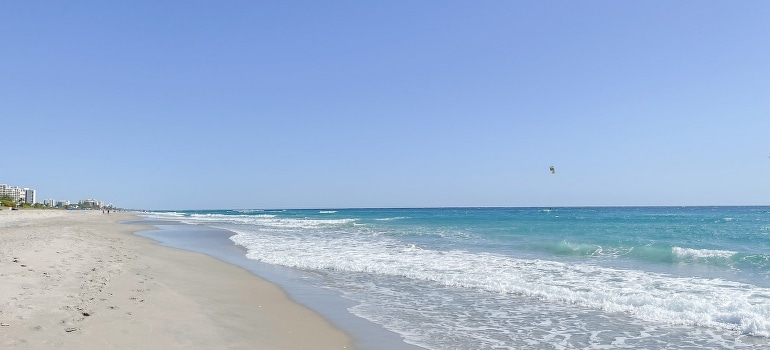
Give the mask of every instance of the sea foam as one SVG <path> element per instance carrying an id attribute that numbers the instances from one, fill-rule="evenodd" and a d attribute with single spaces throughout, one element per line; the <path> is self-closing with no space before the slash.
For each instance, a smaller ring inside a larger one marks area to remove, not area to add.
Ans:
<path id="1" fill-rule="evenodd" d="M 362 239 L 353 235 L 334 236 L 300 235 L 276 237 L 235 230 L 239 233 L 230 239 L 247 248 L 249 258 L 268 263 L 308 270 L 331 270 L 384 275 L 410 279 L 436 282 L 442 285 L 524 296 L 586 306 L 610 312 L 623 312 L 645 320 L 735 330 L 744 334 L 770 336 L 770 328 L 766 320 L 770 319 L 770 304 L 766 302 L 770 294 L 770 290 L 736 282 L 692 277 L 684 278 L 643 271 L 614 269 L 585 264 L 567 264 L 555 261 L 519 259 L 488 253 L 474 253 L 462 250 L 439 251 L 421 248 L 385 238 L 375 241 Z"/>

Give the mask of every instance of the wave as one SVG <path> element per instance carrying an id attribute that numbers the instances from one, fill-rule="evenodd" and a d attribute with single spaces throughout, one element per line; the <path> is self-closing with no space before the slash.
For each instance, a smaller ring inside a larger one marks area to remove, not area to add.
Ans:
<path id="1" fill-rule="evenodd" d="M 723 250 L 695 249 L 690 248 L 672 247 L 672 253 L 678 260 L 683 261 L 701 260 L 714 259 L 728 259 L 736 255 L 738 252 Z"/>
<path id="2" fill-rule="evenodd" d="M 727 250 L 686 248 L 677 246 L 669 248 L 657 247 L 647 247 L 635 248 L 632 254 L 646 261 L 655 262 L 662 262 L 676 264 L 693 264 L 704 265 L 734 269 L 767 269 L 770 265 L 770 255 L 743 253 Z"/>
<path id="3" fill-rule="evenodd" d="M 202 214 L 192 214 L 186 217 L 182 222 L 190 224 L 204 224 L 228 229 L 228 225 L 246 225 L 266 229 L 272 228 L 291 229 L 306 229 L 322 227 L 345 226 L 355 222 L 359 219 L 326 219 L 304 218 L 288 218 L 273 214 L 264 213 L 260 214 L 238 215 L 232 215 L 213 213 L 206 213 Z"/>
<path id="4" fill-rule="evenodd" d="M 302 269 L 340 271 L 394 276 L 420 281 L 430 281 L 449 286 L 531 297 L 603 310 L 607 312 L 623 312 L 640 319 L 675 324 L 692 325 L 737 331 L 743 334 L 770 337 L 770 289 L 732 281 L 694 277 L 682 278 L 659 273 L 601 267 L 588 264 L 569 264 L 553 261 L 533 259 L 521 259 L 490 253 L 475 253 L 462 250 L 439 251 L 382 237 L 374 240 L 358 236 L 334 236 L 318 234 L 290 235 L 253 234 L 248 231 L 236 230 L 237 234 L 230 239 L 248 249 L 247 258 L 268 263 Z"/>
<path id="5" fill-rule="evenodd" d="M 138 216 L 150 218 L 164 218 L 173 217 L 175 218 L 180 217 L 184 217 L 188 216 L 188 214 L 183 212 L 169 211 L 165 211 L 167 212 L 158 212 L 144 213 Z"/>
<path id="6" fill-rule="evenodd" d="M 237 220 L 240 218 L 273 218 L 278 215 L 272 214 L 267 214 L 235 215 L 230 215 L 211 213 L 207 213 L 205 214 L 190 214 L 189 217 L 204 220 L 210 219 L 227 220 Z"/>
<path id="7" fill-rule="evenodd" d="M 389 221 L 398 220 L 409 219 L 409 217 L 403 216 L 398 216 L 400 217 L 395 217 L 381 218 L 373 219 L 376 221 Z"/>
<path id="8" fill-rule="evenodd" d="M 262 209 L 239 209 L 235 210 L 232 210 L 235 212 L 247 214 L 258 212 L 264 212 L 264 210 Z"/>
<path id="9" fill-rule="evenodd" d="M 658 245 L 634 246 L 612 246 L 587 243 L 574 243 L 564 240 L 559 242 L 548 244 L 540 248 L 557 256 L 594 257 L 623 257 L 645 262 L 675 264 L 693 264 L 706 265 L 729 268 L 770 268 L 770 255 L 742 253 L 728 250 L 687 248 L 685 247 Z"/>
<path id="10" fill-rule="evenodd" d="M 631 250 L 630 248 L 608 247 L 595 244 L 575 243 L 571 243 L 565 240 L 564 240 L 548 246 L 546 249 L 552 253 L 562 256 L 617 256 L 626 255 Z"/>

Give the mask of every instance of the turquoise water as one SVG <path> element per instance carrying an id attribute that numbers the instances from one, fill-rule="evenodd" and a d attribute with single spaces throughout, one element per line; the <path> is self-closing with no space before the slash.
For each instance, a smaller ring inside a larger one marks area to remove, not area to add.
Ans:
<path id="1" fill-rule="evenodd" d="M 464 208 L 280 210 L 226 210 L 158 212 L 147 215 L 221 228 L 237 233 L 230 239 L 246 248 L 246 257 L 266 263 L 294 268 L 314 275 L 306 282 L 335 291 L 356 304 L 348 311 L 399 334 L 406 342 L 429 349 L 554 348 L 738 348 L 770 345 L 770 207 L 592 207 L 588 208 Z"/>

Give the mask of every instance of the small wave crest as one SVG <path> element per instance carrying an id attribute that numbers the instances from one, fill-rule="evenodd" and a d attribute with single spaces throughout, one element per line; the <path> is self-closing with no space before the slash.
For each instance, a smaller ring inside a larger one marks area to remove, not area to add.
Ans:
<path id="1" fill-rule="evenodd" d="M 721 250 L 697 249 L 677 247 L 672 247 L 672 252 L 675 257 L 679 260 L 686 261 L 697 260 L 720 259 L 728 259 L 734 256 L 737 253 L 733 251 Z"/>
<path id="2" fill-rule="evenodd" d="M 545 249 L 557 255 L 564 256 L 618 256 L 627 254 L 630 250 L 630 248 L 615 247 L 608 247 L 595 244 L 585 243 L 574 243 L 564 240 L 549 246 Z"/>
<path id="3" fill-rule="evenodd" d="M 229 220 L 237 220 L 240 218 L 273 218 L 278 215 L 272 214 L 260 214 L 238 215 L 230 215 L 211 213 L 206 213 L 204 214 L 191 214 L 190 217 L 192 218 L 204 220 L 208 219 Z"/>
<path id="4" fill-rule="evenodd" d="M 232 211 L 245 214 L 249 214 L 257 212 L 262 212 L 265 210 L 261 209 L 238 209 Z"/>
<path id="5" fill-rule="evenodd" d="M 588 257 L 615 256 L 627 256 L 631 258 L 645 261 L 661 263 L 690 263 L 732 267 L 744 262 L 750 263 L 761 260 L 747 255 L 741 255 L 734 251 L 723 250 L 701 249 L 679 247 L 655 246 L 657 245 L 630 247 L 606 246 L 587 243 L 574 243 L 566 241 L 562 241 L 547 246 L 546 250 L 558 256 L 584 256 Z"/>
<path id="6" fill-rule="evenodd" d="M 558 255 L 577 256 L 593 256 L 601 252 L 602 250 L 601 246 L 593 244 L 589 244 L 571 243 L 566 241 L 562 241 L 552 246 L 550 250 L 554 253 Z"/>
<path id="7" fill-rule="evenodd" d="M 188 219 L 189 223 L 217 224 L 232 225 L 251 225 L 262 228 L 299 229 L 306 229 L 322 227 L 342 226 L 354 223 L 359 219 L 328 219 L 306 218 L 286 218 L 279 215 L 266 213 L 243 215 L 230 215 L 210 213 L 204 214 L 192 214 Z"/>
<path id="8" fill-rule="evenodd" d="M 400 220 L 407 219 L 410 217 L 403 216 L 399 216 L 397 217 L 379 218 L 373 220 L 380 221 L 387 221 Z"/>
<path id="9" fill-rule="evenodd" d="M 168 212 L 150 212 L 141 214 L 140 216 L 148 218 L 166 218 L 173 217 L 175 218 L 188 216 L 188 214 L 180 212 L 170 211 L 166 211 Z"/>

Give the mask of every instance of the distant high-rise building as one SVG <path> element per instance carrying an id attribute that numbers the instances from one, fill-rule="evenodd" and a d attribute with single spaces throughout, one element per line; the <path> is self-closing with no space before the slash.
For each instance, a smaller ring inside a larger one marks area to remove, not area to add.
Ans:
<path id="1" fill-rule="evenodd" d="M 43 204 L 47 206 L 52 207 L 56 206 L 56 201 L 53 199 L 45 199 L 43 202 Z"/>
<path id="2" fill-rule="evenodd" d="M 33 189 L 26 188 L 24 189 L 25 195 L 25 203 L 29 204 L 33 204 L 36 203 L 36 191 Z"/>

